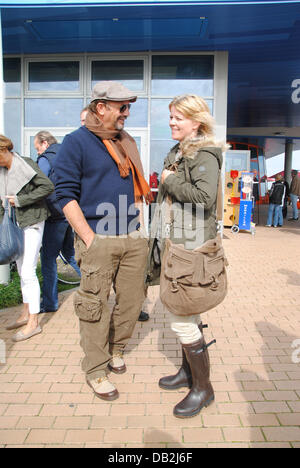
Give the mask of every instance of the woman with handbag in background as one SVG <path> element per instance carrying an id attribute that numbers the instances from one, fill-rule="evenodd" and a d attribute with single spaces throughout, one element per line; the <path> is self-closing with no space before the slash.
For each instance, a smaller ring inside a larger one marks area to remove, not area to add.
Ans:
<path id="1" fill-rule="evenodd" d="M 46 204 L 45 199 L 54 189 L 52 182 L 45 176 L 34 161 L 29 158 L 23 158 L 13 151 L 13 144 L 9 138 L 0 134 L 0 224 L 3 218 L 6 199 L 13 208 L 14 206 L 17 223 L 24 231 L 24 254 L 16 260 L 18 271 L 21 281 L 21 287 L 24 304 L 22 314 L 14 323 L 7 327 L 7 330 L 17 329 L 25 325 L 24 329 L 13 336 L 13 341 L 22 341 L 42 332 L 41 328 L 38 323 L 38 314 L 40 310 L 40 288 L 36 270 L 43 235 L 44 223 L 50 214 Z"/>
<path id="2" fill-rule="evenodd" d="M 220 239 L 217 235 L 216 209 L 218 190 L 220 199 L 221 187 L 219 183 L 222 161 L 222 151 L 228 147 L 216 141 L 213 133 L 214 121 L 204 100 L 197 95 L 183 95 L 173 99 L 169 106 L 172 137 L 178 144 L 172 148 L 165 160 L 157 202 L 158 203 L 151 228 L 150 248 L 147 277 L 148 285 L 157 284 L 158 270 L 161 269 L 160 278 L 160 298 L 170 315 L 171 329 L 175 332 L 182 346 L 182 364 L 177 374 L 161 378 L 158 385 L 163 389 L 172 390 L 184 387 L 190 388 L 189 394 L 174 408 L 174 416 L 181 418 L 196 416 L 204 406 L 208 406 L 214 399 L 214 393 L 210 380 L 210 368 L 207 347 L 204 338 L 200 313 L 208 310 L 220 303 L 225 297 L 227 288 L 226 271 L 226 261 Z M 159 253 L 162 259 L 160 266 Z"/>

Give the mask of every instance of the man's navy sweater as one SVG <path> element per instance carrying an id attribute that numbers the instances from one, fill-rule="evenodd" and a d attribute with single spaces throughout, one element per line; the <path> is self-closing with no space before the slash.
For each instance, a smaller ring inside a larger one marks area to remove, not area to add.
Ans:
<path id="1" fill-rule="evenodd" d="M 64 138 L 55 162 L 56 186 L 56 196 L 62 208 L 72 200 L 76 200 L 81 208 L 88 223 L 95 233 L 106 235 L 117 235 L 126 234 L 135 230 L 139 227 L 137 216 L 139 212 L 134 206 L 134 190 L 132 172 L 125 178 L 121 177 L 117 166 L 99 137 L 89 131 L 86 127 L 82 126 Z"/>

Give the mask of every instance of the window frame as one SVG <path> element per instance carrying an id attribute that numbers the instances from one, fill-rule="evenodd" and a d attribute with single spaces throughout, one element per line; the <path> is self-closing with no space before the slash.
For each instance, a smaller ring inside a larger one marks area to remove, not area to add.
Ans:
<path id="1" fill-rule="evenodd" d="M 207 96 L 202 96 L 205 100 L 210 101 L 215 101 L 215 95 L 216 89 L 215 91 L 216 68 L 216 51 L 188 51 L 190 52 L 182 51 L 177 52 L 156 52 L 151 53 L 151 70 L 149 70 L 150 74 L 149 78 L 150 84 L 149 93 L 152 99 L 168 99 L 172 100 L 172 96 L 168 95 L 156 95 L 152 94 L 151 84 L 152 80 L 152 58 L 155 56 L 183 56 L 181 55 L 188 56 L 213 56 L 214 60 L 214 64 L 213 83 L 214 84 L 213 91 L 213 95 Z M 180 94 L 180 92 L 177 93 Z"/>
<path id="2" fill-rule="evenodd" d="M 111 61 L 135 61 L 139 60 L 143 62 L 143 89 L 139 90 L 131 89 L 139 97 L 148 97 L 149 92 L 150 92 L 147 78 L 149 71 L 149 56 L 145 55 L 125 55 L 116 54 L 118 55 L 109 54 L 111 55 L 104 54 L 98 55 L 89 55 L 87 58 L 87 64 L 86 83 L 86 87 L 85 91 L 87 96 L 90 97 L 92 89 L 92 62 Z"/>
<path id="3" fill-rule="evenodd" d="M 83 56 L 75 55 L 77 56 L 54 55 L 56 56 L 48 55 L 50 56 L 41 55 L 34 57 L 24 57 L 24 98 L 33 97 L 61 97 L 79 97 L 83 96 L 84 86 L 84 68 L 83 64 L 84 60 Z M 79 86 L 78 90 L 71 91 L 61 90 L 46 91 L 44 90 L 30 90 L 29 87 L 30 82 L 29 79 L 29 63 L 38 63 L 40 62 L 79 62 L 79 79 L 78 77 Z"/>

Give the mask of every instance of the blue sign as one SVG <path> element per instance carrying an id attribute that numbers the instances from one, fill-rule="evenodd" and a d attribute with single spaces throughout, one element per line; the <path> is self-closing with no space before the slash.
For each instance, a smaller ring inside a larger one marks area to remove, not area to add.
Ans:
<path id="1" fill-rule="evenodd" d="M 252 206 L 252 201 L 244 200 L 240 199 L 239 223 L 239 229 L 248 230 L 252 229 L 251 228 L 251 224 Z"/>

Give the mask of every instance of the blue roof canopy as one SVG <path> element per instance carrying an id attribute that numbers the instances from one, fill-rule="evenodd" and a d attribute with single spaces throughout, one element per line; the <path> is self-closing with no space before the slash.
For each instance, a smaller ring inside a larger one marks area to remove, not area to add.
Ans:
<path id="1" fill-rule="evenodd" d="M 201 5 L 244 4 L 278 4 L 299 3 L 299 0 L 282 0 L 284 1 L 276 0 L 208 0 L 204 1 L 190 0 L 164 0 L 160 1 L 146 0 L 141 1 L 137 0 L 127 0 L 123 1 L 117 0 L 89 0 L 85 1 L 79 0 L 0 0 L 0 6 L 10 7 L 21 6 L 94 6 L 101 6 L 140 5 L 150 5 L 155 6 L 172 5 Z"/>
<path id="2" fill-rule="evenodd" d="M 300 128 L 300 90 L 293 88 L 293 83 L 300 81 L 300 1 L 244 1 L 208 0 L 204 2 L 194 1 L 147 1 L 128 0 L 124 2 L 91 0 L 84 2 L 77 0 L 0 0 L 3 35 L 3 54 L 107 53 L 114 52 L 172 51 L 183 52 L 224 50 L 229 52 L 229 90 L 228 127 L 284 126 Z"/>

